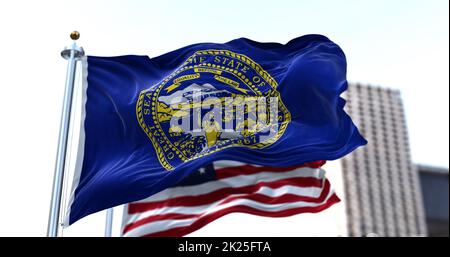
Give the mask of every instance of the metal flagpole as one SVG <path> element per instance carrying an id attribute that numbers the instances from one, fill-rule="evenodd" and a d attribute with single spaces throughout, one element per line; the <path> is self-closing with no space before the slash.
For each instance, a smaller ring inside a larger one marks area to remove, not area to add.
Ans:
<path id="1" fill-rule="evenodd" d="M 105 231 L 105 237 L 110 237 L 112 236 L 112 232 L 113 214 L 113 208 L 108 208 L 106 214 Z"/>
<path id="2" fill-rule="evenodd" d="M 84 50 L 76 45 L 76 41 L 80 36 L 79 32 L 75 31 L 70 34 L 70 38 L 73 40 L 72 44 L 61 52 L 61 56 L 68 61 L 65 89 L 59 136 L 55 169 L 52 192 L 48 225 L 47 236 L 50 237 L 54 237 L 58 236 L 59 223 L 62 191 L 66 158 L 68 136 L 69 130 L 71 110 L 76 68 L 76 62 L 84 56 Z"/>

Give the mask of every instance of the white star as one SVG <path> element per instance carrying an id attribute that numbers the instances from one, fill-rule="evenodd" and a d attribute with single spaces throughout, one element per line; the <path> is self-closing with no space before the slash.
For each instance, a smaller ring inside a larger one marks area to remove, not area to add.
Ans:
<path id="1" fill-rule="evenodd" d="M 203 167 L 199 169 L 199 173 L 202 174 L 204 174 L 206 172 L 205 167 L 204 169 Z"/>

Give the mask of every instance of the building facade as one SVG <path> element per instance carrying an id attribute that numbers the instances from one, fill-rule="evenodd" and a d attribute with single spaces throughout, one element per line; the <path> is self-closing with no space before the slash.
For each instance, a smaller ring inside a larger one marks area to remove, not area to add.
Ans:
<path id="1" fill-rule="evenodd" d="M 449 237 L 449 170 L 445 168 L 441 168 L 425 165 L 418 165 L 417 168 L 419 172 L 425 211 L 426 225 L 427 223 L 428 236 L 435 237 Z"/>
<path id="2" fill-rule="evenodd" d="M 366 146 L 359 148 L 351 154 L 342 159 L 342 165 L 345 196 L 348 232 L 348 236 L 426 236 L 426 229 L 422 198 L 418 175 L 416 167 L 411 161 L 405 117 L 400 91 L 356 84 L 350 86 L 344 97 L 347 101 L 345 108 L 368 142 Z"/>

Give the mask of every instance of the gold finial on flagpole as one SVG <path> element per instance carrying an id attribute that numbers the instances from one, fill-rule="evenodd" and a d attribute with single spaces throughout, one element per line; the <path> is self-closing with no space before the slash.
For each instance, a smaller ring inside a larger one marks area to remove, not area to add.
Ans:
<path id="1" fill-rule="evenodd" d="M 70 38 L 73 40 L 78 40 L 80 36 L 80 33 L 77 31 L 73 31 L 72 33 L 71 31 Z"/>

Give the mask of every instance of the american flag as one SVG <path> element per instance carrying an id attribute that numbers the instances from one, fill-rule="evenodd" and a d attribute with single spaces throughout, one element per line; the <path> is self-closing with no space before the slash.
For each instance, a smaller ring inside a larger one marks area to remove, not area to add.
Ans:
<path id="1" fill-rule="evenodd" d="M 130 203 L 125 206 L 122 231 L 122 236 L 183 236 L 201 228 L 211 222 L 229 213 L 238 212 L 270 217 L 285 217 L 302 213 L 317 213 L 340 201 L 334 192 L 325 176 L 325 171 L 321 168 L 326 161 L 318 161 L 287 168 L 260 166 L 231 161 L 217 161 L 192 173 L 176 186 L 169 188 L 141 201 Z"/>

